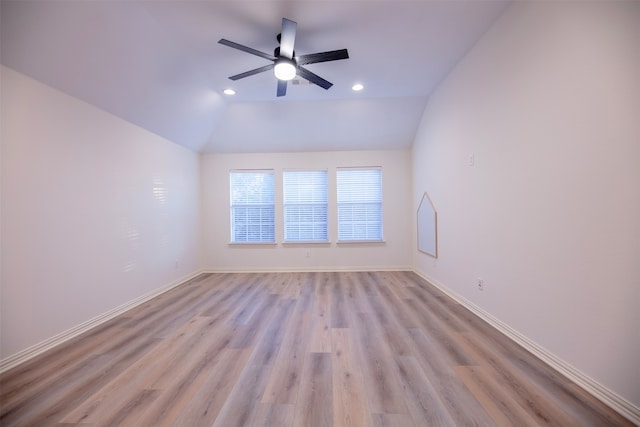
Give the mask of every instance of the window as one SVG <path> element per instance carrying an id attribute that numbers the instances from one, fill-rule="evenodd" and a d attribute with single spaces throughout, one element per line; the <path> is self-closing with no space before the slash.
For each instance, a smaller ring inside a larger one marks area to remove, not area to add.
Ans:
<path id="1" fill-rule="evenodd" d="M 380 168 L 338 168 L 337 173 L 338 235 L 338 241 L 382 241 L 383 237 L 382 185 L 382 172 Z"/>
<path id="2" fill-rule="evenodd" d="M 231 237 L 231 243 L 275 243 L 274 192 L 274 176 L 273 171 L 262 171 L 249 170 L 245 171 L 230 171 Z"/>
<path id="3" fill-rule="evenodd" d="M 284 221 L 284 241 L 289 242 L 328 242 L 328 206 L 327 171 L 318 170 L 314 171 L 283 171 Z"/>

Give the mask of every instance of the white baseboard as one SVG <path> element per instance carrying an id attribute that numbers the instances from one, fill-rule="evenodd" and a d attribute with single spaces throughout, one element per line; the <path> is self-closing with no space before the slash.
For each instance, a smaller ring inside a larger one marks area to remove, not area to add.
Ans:
<path id="1" fill-rule="evenodd" d="M 253 269 L 249 268 L 239 269 L 224 269 L 206 268 L 202 270 L 202 273 L 280 273 L 303 272 L 356 272 L 379 271 L 414 271 L 412 267 L 408 266 L 390 266 L 374 267 L 368 266 L 366 267 L 303 267 L 281 268 L 266 269 L 262 268 Z"/>
<path id="2" fill-rule="evenodd" d="M 0 360 L 0 374 L 41 354 L 46 351 L 53 348 L 129 310 L 196 277 L 203 272 L 199 270 L 197 271 L 137 298 L 61 333 L 32 346 L 4 359 Z"/>
<path id="3" fill-rule="evenodd" d="M 577 384 L 592 395 L 636 425 L 640 425 L 640 408 L 599 383 L 536 343 L 493 316 L 463 297 L 457 294 L 438 281 L 419 271 L 414 269 L 414 272 L 469 310 L 516 343 L 533 354 L 561 374 Z"/>

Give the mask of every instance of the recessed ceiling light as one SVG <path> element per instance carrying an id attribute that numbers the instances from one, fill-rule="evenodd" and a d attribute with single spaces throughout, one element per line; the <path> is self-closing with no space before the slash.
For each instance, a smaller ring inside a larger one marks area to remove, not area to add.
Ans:
<path id="1" fill-rule="evenodd" d="M 223 91 L 224 94 L 227 95 L 231 96 L 236 94 L 235 90 L 228 88 Z"/>
<path id="2" fill-rule="evenodd" d="M 353 91 L 360 91 L 364 89 L 364 87 L 361 83 L 357 83 L 353 85 L 352 88 Z"/>

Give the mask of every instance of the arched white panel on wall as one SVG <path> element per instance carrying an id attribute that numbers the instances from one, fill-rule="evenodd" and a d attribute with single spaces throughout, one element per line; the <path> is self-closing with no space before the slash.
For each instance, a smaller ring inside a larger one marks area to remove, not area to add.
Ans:
<path id="1" fill-rule="evenodd" d="M 431 199 L 425 191 L 418 208 L 417 215 L 418 250 L 437 259 L 437 213 Z"/>

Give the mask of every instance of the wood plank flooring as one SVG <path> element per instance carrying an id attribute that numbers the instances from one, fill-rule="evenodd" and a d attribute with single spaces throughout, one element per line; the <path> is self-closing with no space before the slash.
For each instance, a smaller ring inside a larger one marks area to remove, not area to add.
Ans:
<path id="1" fill-rule="evenodd" d="M 528 353 L 416 275 L 408 272 L 348 272 L 338 273 L 204 274 L 0 376 L 0 425 L 5 426 L 276 426 L 404 427 L 439 426 L 631 426 L 629 422 Z"/>

